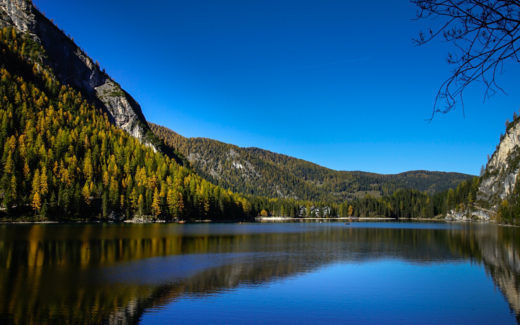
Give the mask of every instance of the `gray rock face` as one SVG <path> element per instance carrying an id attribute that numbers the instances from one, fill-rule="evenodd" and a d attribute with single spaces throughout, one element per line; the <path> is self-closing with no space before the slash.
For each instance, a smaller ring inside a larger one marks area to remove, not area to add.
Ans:
<path id="1" fill-rule="evenodd" d="M 113 80 L 105 73 L 67 36 L 33 6 L 31 0 L 0 0 L 0 26 L 13 26 L 21 32 L 27 33 L 44 47 L 48 56 L 45 61 L 53 70 L 60 82 L 71 85 L 84 93 L 88 98 L 106 111 L 112 123 L 124 130 L 145 144 L 156 149 L 146 137 L 147 132 L 150 132 L 148 126 L 138 103 Z"/>
<path id="2" fill-rule="evenodd" d="M 482 176 L 477 196 L 477 202 L 487 202 L 491 211 L 496 212 L 501 201 L 505 199 L 513 193 L 520 170 L 520 123 L 518 119 L 509 127 L 505 135 L 501 140 L 496 150 L 487 165 L 484 175 Z"/>
<path id="3" fill-rule="evenodd" d="M 35 19 L 34 15 L 32 12 L 33 7 L 31 1 L 27 0 L 0 0 L 0 8 L 3 10 L 0 14 L 2 27 L 9 26 L 15 26 L 19 30 L 24 33 L 30 33 L 34 27 Z"/>
<path id="4" fill-rule="evenodd" d="M 520 269 L 520 252 L 514 242 L 505 241 L 503 236 L 504 230 L 497 227 L 492 230 L 484 230 L 476 232 L 476 245 L 479 249 L 483 263 L 497 286 L 503 293 L 511 308 L 516 314 L 520 313 L 520 280 L 518 276 Z"/>

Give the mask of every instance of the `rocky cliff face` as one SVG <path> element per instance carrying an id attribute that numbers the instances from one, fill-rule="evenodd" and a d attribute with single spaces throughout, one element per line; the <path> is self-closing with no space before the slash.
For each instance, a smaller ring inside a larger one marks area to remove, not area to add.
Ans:
<path id="1" fill-rule="evenodd" d="M 31 2 L 27 0 L 0 0 L 0 8 L 3 10 L 0 13 L 0 18 L 2 21 L 2 26 L 14 26 L 19 30 L 24 33 L 29 33 L 33 30 L 35 22 L 35 17 L 33 13 L 33 7 Z"/>
<path id="2" fill-rule="evenodd" d="M 498 207 L 502 200 L 506 199 L 513 193 L 520 170 L 520 119 L 517 119 L 507 126 L 506 134 L 502 138 L 496 150 L 487 164 L 485 171 L 481 178 L 480 184 L 477 196 L 477 203 L 480 212 L 484 211 L 487 207 L 488 214 L 496 213 Z"/>
<path id="3" fill-rule="evenodd" d="M 31 0 L 0 0 L 0 27 L 11 26 L 15 27 L 18 31 L 29 34 L 33 39 L 43 45 L 47 55 L 43 61 L 52 68 L 60 82 L 71 85 L 81 91 L 92 101 L 105 110 L 113 123 L 144 143 L 155 148 L 150 139 L 151 133 L 138 103 L 113 80 L 105 73 L 68 37 L 32 5 Z"/>

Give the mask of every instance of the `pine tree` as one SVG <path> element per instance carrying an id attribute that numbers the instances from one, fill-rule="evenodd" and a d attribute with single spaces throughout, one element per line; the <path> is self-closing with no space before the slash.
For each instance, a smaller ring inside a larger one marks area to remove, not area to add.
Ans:
<path id="1" fill-rule="evenodd" d="M 48 192 L 47 172 L 47 171 L 45 166 L 44 166 L 41 173 L 39 183 L 40 190 L 40 194 L 43 196 L 47 194 Z"/>
<path id="2" fill-rule="evenodd" d="M 32 203 L 33 204 L 31 204 L 34 211 L 39 212 L 41 208 L 41 198 L 39 193 L 37 192 L 35 192 L 33 196 Z"/>
<path id="3" fill-rule="evenodd" d="M 157 188 L 156 187 L 154 191 L 153 198 L 151 207 L 152 209 L 152 213 L 156 216 L 160 215 L 161 213 L 160 202 L 160 198 L 159 193 Z"/>
<path id="4" fill-rule="evenodd" d="M 144 213 L 144 199 L 142 194 L 139 194 L 138 203 L 138 210 L 140 216 L 141 214 L 141 217 Z"/>
<path id="5" fill-rule="evenodd" d="M 90 189 L 88 182 L 85 182 L 85 183 L 82 189 L 82 194 L 86 204 L 89 205 L 90 205 L 91 201 L 90 196 L 91 196 Z"/>

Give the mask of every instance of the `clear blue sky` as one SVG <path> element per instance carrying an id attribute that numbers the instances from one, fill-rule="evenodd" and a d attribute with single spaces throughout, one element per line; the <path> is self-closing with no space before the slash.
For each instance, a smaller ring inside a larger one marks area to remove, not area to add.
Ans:
<path id="1" fill-rule="evenodd" d="M 463 172 L 477 174 L 497 144 L 505 122 L 520 106 L 520 65 L 508 64 L 498 81 L 508 91 L 508 95 L 498 94 L 484 103 L 482 86 L 471 87 L 465 95 L 466 116 L 459 110 L 446 115 L 437 115 L 432 122 L 425 121 L 430 115 L 436 90 L 452 69 L 445 61 L 450 45 L 438 41 L 423 47 L 415 47 L 411 40 L 426 24 L 414 21 L 415 7 L 407 1 L 362 1 L 328 0 L 302 1 L 206 0 L 174 1 L 34 0 L 35 4 L 67 33 L 141 104 L 143 112 L 148 120 L 166 126 L 185 136 L 211 138 L 241 146 L 254 146 L 304 159 L 338 170 L 360 170 L 384 173 L 392 173 L 420 169 Z"/>

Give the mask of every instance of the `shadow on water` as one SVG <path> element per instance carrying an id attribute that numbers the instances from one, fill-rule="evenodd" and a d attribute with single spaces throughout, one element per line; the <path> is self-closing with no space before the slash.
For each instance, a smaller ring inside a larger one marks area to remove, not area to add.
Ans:
<path id="1" fill-rule="evenodd" d="M 186 295 L 204 296 L 232 289 L 242 285 L 256 285 L 310 271 L 333 262 L 359 262 L 387 258 L 422 264 L 469 260 L 482 265 L 505 297 L 514 313 L 520 315 L 520 254 L 519 229 L 485 225 L 411 224 L 353 224 L 348 226 L 341 223 L 319 224 L 296 224 L 118 225 L 5 225 L 0 227 L 0 323 L 136 323 L 146 310 L 159 308 Z"/>

